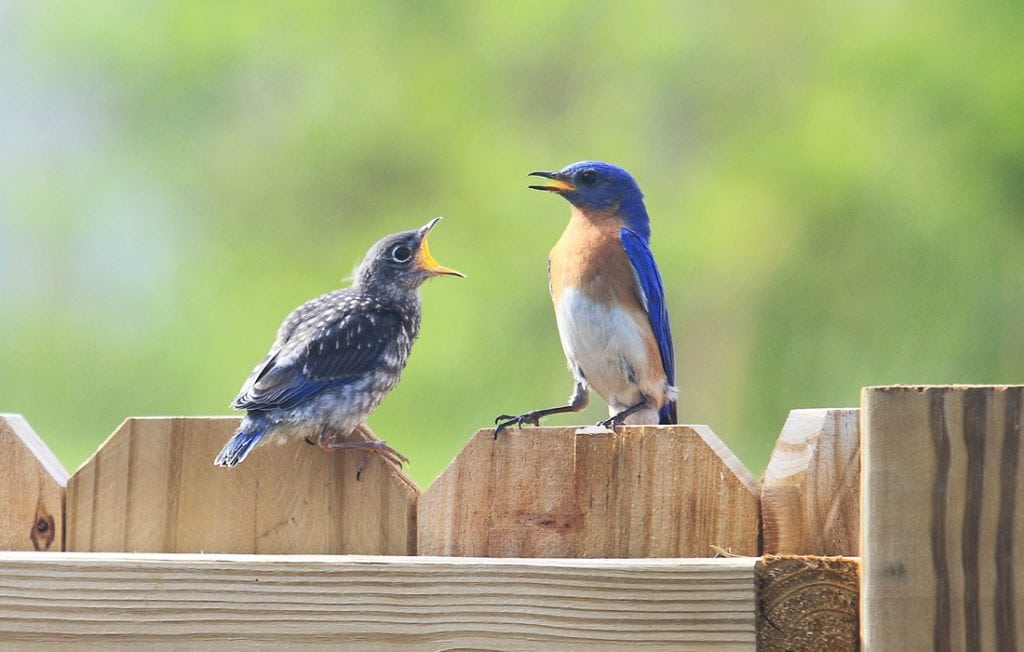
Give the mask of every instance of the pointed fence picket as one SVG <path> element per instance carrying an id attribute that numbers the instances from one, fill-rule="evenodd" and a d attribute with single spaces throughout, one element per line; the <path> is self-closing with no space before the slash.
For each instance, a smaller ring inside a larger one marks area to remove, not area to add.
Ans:
<path id="1" fill-rule="evenodd" d="M 64 550 L 64 527 L 65 491 L 68 475 L 56 457 L 36 434 L 22 416 L 13 414 L 0 414 L 0 494 L 3 498 L 0 508 L 0 550 Z"/>
<path id="2" fill-rule="evenodd" d="M 68 530 L 66 551 L 89 552 L 360 554 L 415 555 L 417 487 L 402 471 L 373 455 L 357 481 L 356 472 L 361 453 L 328 455 L 318 447 L 299 442 L 257 449 L 239 466 L 229 469 L 213 466 L 214 457 L 239 424 L 237 417 L 189 418 L 128 418 L 70 479 L 67 491 Z"/>

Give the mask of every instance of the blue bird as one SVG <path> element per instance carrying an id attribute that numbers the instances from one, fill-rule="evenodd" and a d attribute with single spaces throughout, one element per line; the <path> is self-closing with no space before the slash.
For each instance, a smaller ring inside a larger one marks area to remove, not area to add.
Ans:
<path id="1" fill-rule="evenodd" d="M 419 330 L 421 310 L 418 289 L 425 280 L 438 275 L 465 275 L 438 264 L 429 251 L 426 240 L 440 217 L 420 228 L 389 235 L 374 244 L 355 271 L 352 286 L 328 293 L 301 305 L 285 319 L 268 354 L 253 370 L 232 405 L 247 412 L 238 429 L 216 458 L 214 464 L 230 468 L 240 463 L 256 446 L 275 440 L 279 443 L 300 437 L 329 451 L 353 447 L 379 453 L 398 465 L 409 460 L 383 442 L 345 440 L 360 425 L 398 383 Z"/>
<path id="2" fill-rule="evenodd" d="M 674 352 L 662 280 L 649 245 L 651 234 L 649 220 L 639 185 L 626 170 L 606 162 L 586 161 L 570 165 L 557 172 L 533 172 L 529 174 L 551 180 L 548 185 L 530 185 L 534 189 L 562 195 L 571 205 L 570 222 L 548 257 L 549 284 L 561 343 L 576 384 L 568 405 L 536 410 L 516 416 L 504 414 L 497 417 L 495 436 L 508 425 L 539 424 L 540 419 L 549 415 L 583 410 L 588 404 L 591 387 L 608 403 L 610 417 L 599 425 L 676 423 L 676 389 L 674 385 Z"/>

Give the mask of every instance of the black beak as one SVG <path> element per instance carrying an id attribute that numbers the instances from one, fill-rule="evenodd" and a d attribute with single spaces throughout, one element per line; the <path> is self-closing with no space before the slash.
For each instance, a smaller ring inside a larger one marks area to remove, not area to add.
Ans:
<path id="1" fill-rule="evenodd" d="M 530 189 L 540 190 L 560 193 L 575 190 L 575 186 L 566 179 L 561 173 L 557 172 L 533 171 L 527 176 L 536 176 L 551 179 L 552 183 L 548 185 L 529 185 Z"/>

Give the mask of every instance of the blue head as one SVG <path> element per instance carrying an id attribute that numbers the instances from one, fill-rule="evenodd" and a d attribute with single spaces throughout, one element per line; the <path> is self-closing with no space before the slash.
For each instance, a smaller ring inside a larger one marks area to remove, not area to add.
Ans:
<path id="1" fill-rule="evenodd" d="M 650 237 L 649 219 L 643 201 L 643 194 L 633 177 L 625 170 L 609 163 L 597 161 L 582 161 L 568 166 L 557 172 L 531 172 L 529 176 L 538 176 L 553 180 L 550 185 L 530 185 L 532 189 L 550 191 L 562 196 L 585 214 L 589 211 L 617 213 L 626 226 L 646 239 Z"/>

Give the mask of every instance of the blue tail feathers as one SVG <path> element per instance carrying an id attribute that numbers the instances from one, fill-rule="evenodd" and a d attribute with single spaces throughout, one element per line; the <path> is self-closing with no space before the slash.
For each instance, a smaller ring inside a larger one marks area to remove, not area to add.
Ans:
<path id="1" fill-rule="evenodd" d="M 265 433 L 266 429 L 261 426 L 253 427 L 255 424 L 243 423 L 242 427 L 233 436 L 219 453 L 214 462 L 215 466 L 233 467 L 240 463 L 256 445 Z"/>
<path id="2" fill-rule="evenodd" d="M 677 406 L 676 401 L 670 401 L 663 406 L 659 412 L 659 423 L 662 425 L 669 425 L 677 423 Z"/>

